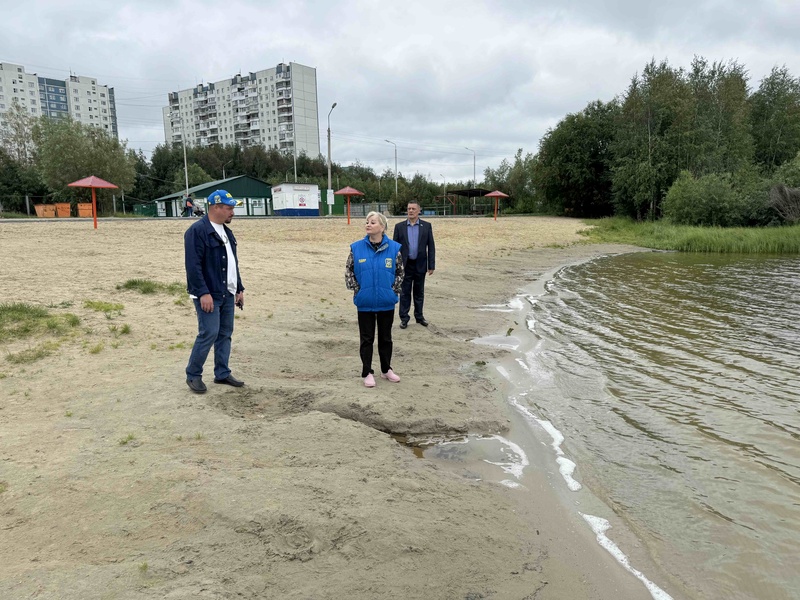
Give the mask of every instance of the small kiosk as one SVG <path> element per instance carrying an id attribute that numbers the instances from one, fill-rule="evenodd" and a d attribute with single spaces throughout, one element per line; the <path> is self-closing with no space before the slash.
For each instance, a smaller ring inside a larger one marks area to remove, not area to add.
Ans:
<path id="1" fill-rule="evenodd" d="M 319 216 L 320 193 L 318 185 L 312 184 L 288 183 L 282 183 L 272 188 L 272 202 L 274 214 L 278 216 Z"/>

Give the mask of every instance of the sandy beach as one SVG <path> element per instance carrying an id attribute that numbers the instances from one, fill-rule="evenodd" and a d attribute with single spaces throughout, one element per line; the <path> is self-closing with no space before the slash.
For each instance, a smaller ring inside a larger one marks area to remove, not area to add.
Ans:
<path id="1" fill-rule="evenodd" d="M 501 434 L 509 430 L 506 404 L 492 364 L 504 351 L 470 342 L 473 338 L 504 332 L 509 326 L 503 313 L 478 311 L 482 305 L 505 302 L 519 289 L 555 267 L 598 255 L 631 251 L 627 247 L 587 245 L 577 233 L 585 225 L 569 219 L 508 217 L 499 219 L 434 219 L 438 270 L 426 283 L 426 315 L 432 326 L 394 327 L 394 369 L 403 381 L 366 390 L 361 383 L 356 312 L 343 278 L 349 243 L 363 236 L 362 220 L 327 219 L 234 219 L 246 306 L 237 316 L 231 361 L 233 374 L 247 382 L 243 389 L 212 385 L 211 361 L 206 364 L 207 395 L 194 395 L 186 387 L 184 370 L 196 330 L 196 317 L 185 293 L 144 294 L 116 287 L 133 278 L 184 283 L 182 236 L 189 220 L 101 220 L 96 232 L 87 220 L 0 223 L 2 303 L 25 302 L 46 307 L 54 315 L 75 314 L 81 322 L 67 331 L 0 341 L 0 598 L 272 598 L 335 599 L 412 598 L 443 599 L 644 599 L 652 596 L 603 549 L 555 487 L 556 477 L 531 463 L 517 489 L 469 477 L 434 460 L 419 457 L 393 435 Z M 41 348 L 46 355 L 30 362 L 13 363 L 19 352 Z M 87 306 L 87 301 L 123 305 L 105 312 Z"/>

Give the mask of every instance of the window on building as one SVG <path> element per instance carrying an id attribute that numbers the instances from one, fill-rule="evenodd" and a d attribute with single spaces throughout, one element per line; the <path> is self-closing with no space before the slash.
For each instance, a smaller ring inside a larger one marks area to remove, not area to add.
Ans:
<path id="1" fill-rule="evenodd" d="M 34 86 L 33 82 L 28 82 L 28 86 L 31 88 L 35 87 Z"/>
<path id="2" fill-rule="evenodd" d="M 105 93 L 102 93 L 101 91 L 100 96 L 100 97 L 104 98 L 105 97 Z"/>
<path id="3" fill-rule="evenodd" d="M 37 114 L 37 110 L 36 108 L 32 108 L 30 109 L 32 114 Z"/>

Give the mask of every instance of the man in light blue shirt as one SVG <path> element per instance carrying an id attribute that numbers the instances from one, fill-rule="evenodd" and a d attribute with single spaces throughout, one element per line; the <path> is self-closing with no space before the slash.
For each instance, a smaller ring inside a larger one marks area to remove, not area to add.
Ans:
<path id="1" fill-rule="evenodd" d="M 399 306 L 400 328 L 406 329 L 410 319 L 409 314 L 412 297 L 414 302 L 414 316 L 417 323 L 427 327 L 429 323 L 423 314 L 425 275 L 432 275 L 435 269 L 435 245 L 431 224 L 419 219 L 420 205 L 417 201 L 410 201 L 407 206 L 408 219 L 395 225 L 393 239 L 401 244 L 401 251 L 405 269 L 405 276 L 402 287 Z"/>

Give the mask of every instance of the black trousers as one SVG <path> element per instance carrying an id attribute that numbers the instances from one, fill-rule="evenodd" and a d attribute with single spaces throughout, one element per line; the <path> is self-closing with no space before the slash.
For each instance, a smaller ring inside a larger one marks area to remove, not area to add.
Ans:
<path id="1" fill-rule="evenodd" d="M 374 312 L 358 312 L 358 320 L 360 336 L 360 354 L 362 362 L 362 378 L 373 372 L 372 367 L 373 347 L 377 322 L 378 340 L 378 350 L 381 367 L 381 373 L 386 373 L 391 367 L 391 362 L 393 346 L 391 329 L 394 317 L 394 310 Z"/>
<path id="2" fill-rule="evenodd" d="M 413 295 L 414 307 L 414 318 L 418 321 L 424 318 L 423 308 L 424 298 L 424 289 L 426 272 L 418 273 L 415 260 L 408 259 L 405 268 L 405 275 L 402 286 L 399 304 L 399 318 L 404 322 L 409 320 L 409 312 L 411 305 L 412 294 Z"/>

